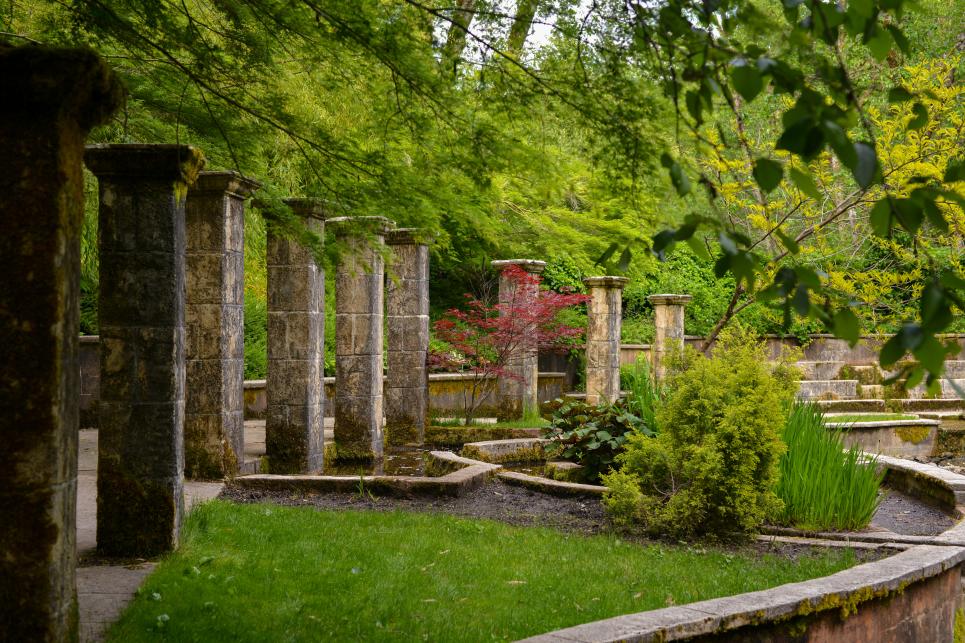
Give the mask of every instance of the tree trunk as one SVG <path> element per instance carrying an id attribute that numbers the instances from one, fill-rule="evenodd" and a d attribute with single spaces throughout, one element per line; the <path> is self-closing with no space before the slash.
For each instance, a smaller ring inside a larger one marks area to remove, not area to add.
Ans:
<path id="1" fill-rule="evenodd" d="M 452 13 L 451 21 L 443 54 L 443 59 L 447 66 L 452 65 L 455 72 L 455 65 L 462 55 L 467 43 L 467 32 L 473 18 L 476 0 L 456 0 L 455 7 Z"/>
<path id="2" fill-rule="evenodd" d="M 507 54 L 517 58 L 522 54 L 523 48 L 539 6 L 541 0 L 518 0 L 516 14 L 509 34 L 507 48 Z"/>

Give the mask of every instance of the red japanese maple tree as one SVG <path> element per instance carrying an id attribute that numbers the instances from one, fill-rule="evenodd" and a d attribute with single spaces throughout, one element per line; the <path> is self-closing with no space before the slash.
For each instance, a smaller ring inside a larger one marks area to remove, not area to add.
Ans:
<path id="1" fill-rule="evenodd" d="M 561 293 L 540 288 L 541 278 L 512 264 L 503 270 L 502 276 L 513 284 L 511 300 L 490 305 L 466 293 L 467 310 L 450 309 L 434 325 L 435 336 L 450 345 L 454 351 L 447 353 L 430 351 L 429 366 L 473 375 L 470 385 L 464 392 L 464 417 L 466 426 L 471 424 L 477 410 L 493 393 L 499 378 L 522 379 L 519 375 L 509 368 L 510 363 L 529 350 L 566 350 L 584 332 L 583 328 L 570 326 L 558 320 L 558 314 L 566 308 L 584 303 L 589 299 L 586 295 L 570 292 Z M 487 386 L 491 379 L 493 386 Z"/>

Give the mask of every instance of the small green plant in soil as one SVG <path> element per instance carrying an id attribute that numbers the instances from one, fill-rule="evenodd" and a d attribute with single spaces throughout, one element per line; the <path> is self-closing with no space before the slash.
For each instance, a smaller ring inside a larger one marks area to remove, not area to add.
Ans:
<path id="1" fill-rule="evenodd" d="M 588 482 L 597 482 L 601 476 L 611 470 L 618 454 L 622 452 L 630 435 L 636 433 L 646 436 L 654 436 L 653 432 L 640 417 L 633 414 L 626 398 L 615 402 L 592 405 L 580 400 L 558 400 L 552 404 L 554 409 L 552 423 L 543 436 L 552 442 L 543 448 L 549 457 L 560 457 L 583 465 L 583 475 Z"/>
<path id="2" fill-rule="evenodd" d="M 840 430 L 828 429 L 819 409 L 811 404 L 796 404 L 792 410 L 782 435 L 788 449 L 780 461 L 780 478 L 776 492 L 785 504 L 778 522 L 816 530 L 855 530 L 864 528 L 870 521 L 879 503 L 879 488 L 884 474 L 877 473 L 874 461 L 870 460 L 855 447 L 845 451 Z"/>
<path id="3" fill-rule="evenodd" d="M 395 640 L 475 641 L 512 640 L 612 616 L 756 590 L 830 574 L 856 563 L 851 551 L 827 550 L 790 559 L 753 550 L 724 550 L 630 543 L 612 536 L 581 537 L 546 528 L 523 528 L 486 520 L 473 520 L 445 515 L 399 512 L 317 511 L 310 508 L 214 501 L 196 508 L 186 520 L 181 548 L 160 563 L 107 637 L 111 641 L 192 641 L 241 643 L 246 641 Z"/>
<path id="4" fill-rule="evenodd" d="M 861 422 L 874 422 L 889 421 L 912 420 L 918 419 L 918 415 L 881 413 L 873 414 L 847 414 L 824 416 L 825 423 L 838 423 L 847 424 Z"/>

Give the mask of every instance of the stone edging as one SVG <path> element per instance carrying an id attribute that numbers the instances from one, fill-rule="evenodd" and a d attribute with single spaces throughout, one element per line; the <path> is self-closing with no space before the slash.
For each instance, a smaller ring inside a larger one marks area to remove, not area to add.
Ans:
<path id="1" fill-rule="evenodd" d="M 795 618 L 836 611 L 845 616 L 855 614 L 862 603 L 899 594 L 911 585 L 936 577 L 960 564 L 965 558 L 965 548 L 921 545 L 881 560 L 856 566 L 825 577 L 797 583 L 786 584 L 766 590 L 611 618 L 560 630 L 524 639 L 530 643 L 637 641 L 641 642 L 682 640 L 694 637 L 718 634 L 747 626 L 783 623 Z M 749 640 L 755 640 L 749 631 Z"/>
<path id="2" fill-rule="evenodd" d="M 939 426 L 942 422 L 932 419 L 919 419 L 915 420 L 904 420 L 856 422 L 825 422 L 824 426 L 827 428 L 853 430 L 880 428 L 924 426 Z"/>
<path id="3" fill-rule="evenodd" d="M 558 496 L 592 496 L 599 497 L 608 489 L 604 486 L 594 485 L 561 481 L 510 471 L 500 471 L 495 474 L 502 481 L 516 486 L 520 486 Z"/>

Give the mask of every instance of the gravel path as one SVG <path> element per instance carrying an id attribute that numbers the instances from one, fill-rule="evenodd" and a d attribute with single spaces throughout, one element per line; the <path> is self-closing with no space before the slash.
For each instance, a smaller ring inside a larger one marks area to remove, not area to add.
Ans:
<path id="1" fill-rule="evenodd" d="M 884 491 L 885 496 L 874 515 L 872 521 L 871 526 L 891 531 L 898 534 L 927 536 L 938 535 L 955 524 L 955 520 L 939 509 L 925 503 L 913 497 L 891 489 Z"/>

